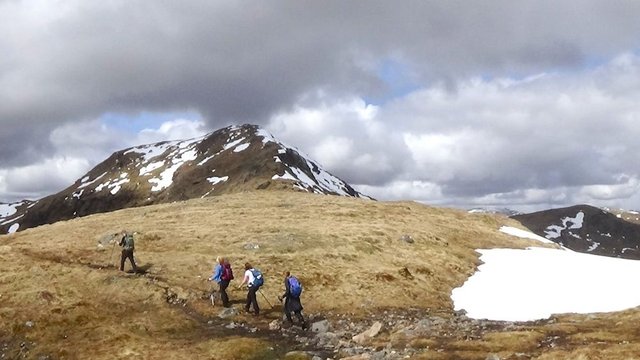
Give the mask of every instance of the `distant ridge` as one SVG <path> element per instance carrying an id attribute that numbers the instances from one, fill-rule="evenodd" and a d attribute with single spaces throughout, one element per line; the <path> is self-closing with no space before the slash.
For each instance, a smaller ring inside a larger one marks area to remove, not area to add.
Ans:
<path id="1" fill-rule="evenodd" d="M 634 259 L 640 259 L 640 224 L 634 223 L 624 220 L 620 214 L 615 214 L 603 209 L 587 205 L 578 205 L 564 208 L 547 210 L 528 214 L 511 216 L 533 232 L 575 251 L 607 256 Z"/>

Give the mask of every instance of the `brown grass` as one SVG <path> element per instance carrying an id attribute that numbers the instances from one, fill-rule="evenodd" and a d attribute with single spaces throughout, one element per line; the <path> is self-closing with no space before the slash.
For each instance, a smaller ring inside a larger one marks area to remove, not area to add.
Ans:
<path id="1" fill-rule="evenodd" d="M 279 358 L 287 345 L 286 341 L 271 349 L 278 340 L 262 330 L 250 337 L 206 325 L 217 313 L 203 297 L 212 286 L 204 280 L 209 276 L 216 256 L 223 255 L 231 260 L 239 283 L 243 262 L 250 262 L 263 271 L 267 281 L 262 291 L 273 300 L 281 291 L 281 274 L 286 269 L 299 276 L 305 287 L 304 302 L 306 311 L 312 313 L 339 312 L 363 316 L 377 309 L 413 307 L 451 313 L 450 293 L 472 274 L 479 263 L 476 248 L 510 247 L 519 248 L 540 244 L 500 234 L 497 230 L 503 224 L 518 226 L 513 221 L 501 216 L 469 214 L 456 210 L 433 208 L 410 202 L 378 202 L 338 197 L 286 192 L 262 191 L 123 210 L 43 226 L 0 238 L 0 338 L 33 341 L 31 354 L 49 354 L 62 358 L 141 358 L 181 358 L 258 359 Z M 563 356 L 578 356 L 593 343 L 597 352 L 610 351 L 596 346 L 600 341 L 622 354 L 636 348 L 627 343 L 614 344 L 616 338 L 631 341 L 638 338 L 638 332 L 628 335 L 616 330 L 616 323 L 637 323 L 638 314 L 632 310 L 612 323 L 612 317 L 576 322 L 563 320 L 551 325 L 532 326 L 529 331 L 491 334 L 472 342 L 451 342 L 443 344 L 430 339 L 414 340 L 412 344 L 439 358 L 443 346 L 458 352 L 459 358 L 474 358 L 489 351 L 529 351 L 535 348 L 550 331 L 558 331 L 564 323 L 565 345 Z M 149 268 L 147 276 L 124 275 L 114 268 L 120 254 L 109 245 L 100 251 L 97 246 L 99 240 L 124 228 L 136 231 L 136 255 L 139 265 Z M 262 320 L 240 317 L 264 330 L 268 321 L 279 317 L 276 311 Z M 239 302 L 246 295 L 232 284 L 230 297 Z M 167 296 L 179 299 L 185 306 L 167 304 Z M 416 243 L 408 244 L 399 239 L 407 233 Z M 244 249 L 246 243 L 259 244 L 257 251 Z M 594 330 L 580 335 L 591 320 Z"/>

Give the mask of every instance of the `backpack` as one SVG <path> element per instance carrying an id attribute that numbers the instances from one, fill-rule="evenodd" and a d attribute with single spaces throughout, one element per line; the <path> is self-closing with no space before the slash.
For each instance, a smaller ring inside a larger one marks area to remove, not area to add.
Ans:
<path id="1" fill-rule="evenodd" d="M 293 276 L 289 276 L 291 277 L 288 277 L 289 290 L 290 294 L 294 297 L 298 297 L 301 295 L 302 291 L 302 286 L 297 278 Z"/>
<path id="2" fill-rule="evenodd" d="M 132 235 L 131 234 L 127 234 L 124 236 L 123 243 L 123 249 L 129 251 L 134 249 L 134 240 Z"/>
<path id="3" fill-rule="evenodd" d="M 221 279 L 224 281 L 230 281 L 234 279 L 233 272 L 230 264 L 226 263 L 223 266 L 222 270 Z"/>
<path id="4" fill-rule="evenodd" d="M 253 280 L 252 286 L 256 287 L 258 286 L 262 286 L 264 282 L 264 279 L 262 273 L 257 269 L 251 269 L 251 271 L 254 277 L 254 282 Z"/>

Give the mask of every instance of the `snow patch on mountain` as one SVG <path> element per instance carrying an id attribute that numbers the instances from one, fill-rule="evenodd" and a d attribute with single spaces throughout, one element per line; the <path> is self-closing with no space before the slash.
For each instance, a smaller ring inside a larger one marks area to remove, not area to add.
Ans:
<path id="1" fill-rule="evenodd" d="M 9 234 L 17 232 L 20 226 L 20 224 L 16 223 L 9 227 L 8 232 Z"/>
<path id="2" fill-rule="evenodd" d="M 184 164 L 197 159 L 197 151 L 195 147 L 202 138 L 188 140 L 175 143 L 174 146 L 165 150 L 170 152 L 163 161 L 158 161 L 147 165 L 144 174 L 141 168 L 140 175 L 146 175 L 155 170 L 171 164 L 171 165 L 165 168 L 159 175 L 148 180 L 149 183 L 153 184 L 151 191 L 156 192 L 164 189 L 170 186 L 173 182 L 173 176 L 178 169 Z"/>
<path id="3" fill-rule="evenodd" d="M 222 182 L 226 182 L 229 178 L 228 176 L 223 176 L 225 177 L 208 177 L 207 179 L 212 185 L 216 185 Z"/>
<path id="4" fill-rule="evenodd" d="M 572 229 L 578 229 L 582 228 L 583 224 L 584 216 L 584 212 L 580 211 L 573 217 L 566 217 L 561 219 L 562 225 L 551 225 L 547 227 L 544 231 L 547 239 L 555 239 L 560 237 L 563 230 Z M 576 236 L 572 232 L 571 235 Z"/>
<path id="5" fill-rule="evenodd" d="M 479 249 L 481 264 L 476 272 L 460 287 L 453 290 L 451 296 L 456 310 L 464 309 L 470 318 L 515 321 L 527 321 L 547 318 L 553 314 L 562 313 L 587 313 L 619 311 L 640 305 L 640 287 L 629 285 L 635 283 L 640 272 L 640 261 L 592 255 L 564 250 L 541 248 L 529 248 L 525 250 L 507 249 Z M 569 268 L 572 274 L 584 274 L 584 276 L 564 276 Z"/>
<path id="6" fill-rule="evenodd" d="M 521 238 L 536 240 L 542 242 L 542 243 L 555 244 L 554 242 L 550 240 L 528 231 L 512 227 L 506 226 L 502 226 L 499 231 L 507 234 Z"/>
<path id="7" fill-rule="evenodd" d="M 110 189 L 110 194 L 115 195 L 120 190 L 122 185 L 129 182 L 128 175 L 127 173 L 122 173 L 119 177 L 115 179 L 111 179 L 97 186 L 95 189 L 96 192 L 100 192 L 105 188 Z M 81 194 L 77 195 L 81 197 Z M 74 195 L 75 198 L 75 192 Z"/>
<path id="8" fill-rule="evenodd" d="M 8 217 L 16 213 L 18 207 L 24 204 L 24 202 L 18 202 L 16 203 L 4 204 L 0 204 L 0 219 Z"/>
<path id="9" fill-rule="evenodd" d="M 87 187 L 91 185 L 99 180 L 106 175 L 107 175 L 107 172 L 104 172 L 93 180 L 88 182 L 87 181 L 89 180 L 89 176 L 85 176 L 81 181 L 81 185 L 79 185 L 77 189 L 82 189 Z"/>
<path id="10" fill-rule="evenodd" d="M 247 149 L 250 145 L 249 143 L 246 143 L 239 145 L 234 148 L 233 152 L 235 152 L 235 153 L 243 151 Z"/>

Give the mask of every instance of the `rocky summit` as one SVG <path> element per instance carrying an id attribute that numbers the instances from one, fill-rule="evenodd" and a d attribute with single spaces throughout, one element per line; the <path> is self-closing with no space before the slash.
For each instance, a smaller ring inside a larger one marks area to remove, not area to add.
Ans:
<path id="1" fill-rule="evenodd" d="M 237 192 L 266 189 L 288 189 L 296 191 L 357 197 L 367 197 L 352 188 L 349 184 L 329 173 L 303 153 L 276 140 L 270 133 L 254 125 L 228 126 L 202 137 L 188 140 L 168 141 L 134 147 L 115 152 L 66 189 L 37 201 L 26 200 L 10 204 L 0 204 L 0 234 L 11 233 L 33 227 L 97 213 L 107 212 L 125 208 L 179 201 Z"/>

